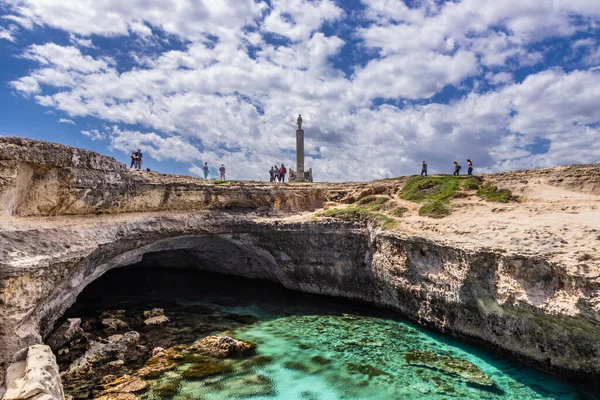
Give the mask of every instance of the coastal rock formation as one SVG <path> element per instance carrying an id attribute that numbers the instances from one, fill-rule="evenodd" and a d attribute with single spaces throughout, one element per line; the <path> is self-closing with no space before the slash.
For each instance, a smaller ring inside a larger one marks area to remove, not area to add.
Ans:
<path id="1" fill-rule="evenodd" d="M 417 216 L 417 205 L 399 198 L 405 179 L 352 184 L 315 184 L 281 185 L 250 182 L 217 184 L 191 178 L 128 170 L 115 160 L 78 149 L 18 138 L 0 138 L 0 244 L 0 371 L 4 371 L 18 350 L 48 341 L 55 323 L 88 284 L 113 268 L 136 264 L 152 267 L 190 267 L 237 276 L 275 281 L 289 289 L 360 300 L 397 310 L 418 323 L 463 339 L 485 343 L 545 368 L 581 376 L 600 377 L 600 273 L 598 215 L 600 196 L 597 189 L 600 166 L 578 166 L 486 176 L 479 178 L 512 189 L 519 197 L 520 203 L 490 203 L 473 196 L 453 199 L 453 214 L 440 220 Z M 406 210 L 394 220 L 397 228 L 383 231 L 361 222 L 324 217 L 314 213 L 327 202 L 342 207 L 367 197 L 384 195 Z M 118 315 L 106 315 L 107 327 L 123 334 Z M 573 175 L 577 171 L 579 181 L 559 177 Z"/>
<path id="2" fill-rule="evenodd" d="M 35 345 L 18 352 L 13 359 L 13 363 L 9 367 L 6 372 L 6 392 L 2 398 L 5 400 L 60 400 L 64 399 L 64 395 L 60 379 L 55 357 L 50 348 L 44 345 Z"/>
<path id="3" fill-rule="evenodd" d="M 216 357 L 223 357 L 247 355 L 252 354 L 256 346 L 250 343 L 243 342 L 227 336 L 208 336 L 195 342 L 190 348 Z"/>

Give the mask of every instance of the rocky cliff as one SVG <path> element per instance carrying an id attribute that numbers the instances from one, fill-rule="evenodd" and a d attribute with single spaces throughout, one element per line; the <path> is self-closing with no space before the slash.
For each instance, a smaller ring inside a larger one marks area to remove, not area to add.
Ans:
<path id="1" fill-rule="evenodd" d="M 276 281 L 289 289 L 356 299 L 397 310 L 417 322 L 455 336 L 491 345 L 548 369 L 595 377 L 600 377 L 600 260 L 596 246 L 600 245 L 599 185 L 600 167 L 592 165 L 484 176 L 478 179 L 512 189 L 520 197 L 518 202 L 492 204 L 466 191 L 450 200 L 454 212 L 443 220 L 418 216 L 418 205 L 401 199 L 406 179 L 350 184 L 314 184 L 286 185 L 244 182 L 209 182 L 197 179 L 129 170 L 112 159 L 94 153 L 54 144 L 17 138 L 0 138 L 0 265 L 0 370 L 4 370 L 15 353 L 26 347 L 43 343 L 58 319 L 87 285 L 111 269 L 140 262 L 165 268 L 185 265 L 228 274 Z M 339 219 L 321 211 L 384 196 L 380 203 L 395 204 L 392 229 L 383 230 L 369 218 Z"/>

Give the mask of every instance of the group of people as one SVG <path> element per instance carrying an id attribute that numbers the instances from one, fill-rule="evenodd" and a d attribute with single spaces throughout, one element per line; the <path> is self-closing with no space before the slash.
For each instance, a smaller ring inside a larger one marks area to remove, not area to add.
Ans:
<path id="1" fill-rule="evenodd" d="M 460 175 L 460 171 L 462 167 L 459 165 L 457 161 L 454 161 L 454 170 L 453 175 L 457 176 Z M 468 175 L 472 175 L 473 169 L 473 164 L 471 160 L 467 158 L 467 164 L 468 168 L 467 173 Z M 423 161 L 422 164 L 421 172 L 421 176 L 427 176 L 427 165 L 426 161 Z"/>
<path id="2" fill-rule="evenodd" d="M 285 182 L 285 175 L 287 174 L 287 170 L 284 165 L 285 164 L 281 164 L 281 167 L 277 167 L 277 165 L 271 167 L 269 171 L 270 178 L 270 182 Z"/>
<path id="3" fill-rule="evenodd" d="M 208 179 L 210 169 L 207 162 L 205 162 L 203 167 L 202 168 L 204 176 L 204 179 Z M 220 180 L 226 180 L 226 175 L 225 177 L 226 171 L 226 167 L 225 169 L 224 164 L 223 163 L 219 169 Z"/>
<path id="4" fill-rule="evenodd" d="M 141 149 L 137 149 L 137 151 L 132 152 L 131 155 L 131 163 L 130 168 L 141 169 L 143 155 L 142 154 Z"/>

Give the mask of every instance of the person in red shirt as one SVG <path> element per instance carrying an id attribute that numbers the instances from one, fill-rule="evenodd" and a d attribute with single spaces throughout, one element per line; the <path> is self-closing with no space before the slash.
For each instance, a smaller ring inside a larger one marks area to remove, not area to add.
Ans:
<path id="1" fill-rule="evenodd" d="M 284 165 L 285 164 L 281 164 L 281 168 L 279 170 L 279 181 L 281 182 L 285 182 L 285 176 L 287 172 L 287 170 Z"/>

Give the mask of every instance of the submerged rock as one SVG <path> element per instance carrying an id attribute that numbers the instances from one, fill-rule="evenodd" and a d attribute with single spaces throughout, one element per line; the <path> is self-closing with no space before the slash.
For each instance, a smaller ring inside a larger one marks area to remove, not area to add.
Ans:
<path id="1" fill-rule="evenodd" d="M 181 373 L 182 377 L 189 380 L 201 380 L 205 378 L 221 375 L 232 373 L 234 370 L 232 366 L 216 360 L 213 360 L 202 363 L 193 365 Z"/>
<path id="2" fill-rule="evenodd" d="M 195 342 L 190 348 L 192 349 L 196 349 L 210 355 L 217 357 L 242 356 L 253 354 L 256 348 L 255 344 L 240 341 L 227 336 L 208 336 Z"/>
<path id="3" fill-rule="evenodd" d="M 181 379 L 169 379 L 167 380 L 155 385 L 152 389 L 153 394 L 155 394 L 162 398 L 171 398 L 176 395 L 179 391 L 181 387 Z"/>
<path id="4" fill-rule="evenodd" d="M 116 393 L 136 393 L 144 391 L 148 384 L 138 377 L 129 375 L 124 375 L 124 376 L 117 378 L 108 384 L 104 385 L 104 390 L 103 394 Z"/>
<path id="5" fill-rule="evenodd" d="M 412 351 L 405 354 L 405 359 L 410 365 L 430 368 L 448 374 L 460 377 L 463 381 L 489 387 L 494 386 L 495 382 L 487 376 L 487 374 L 474 364 L 466 360 L 443 356 L 427 351 Z"/>
<path id="6" fill-rule="evenodd" d="M 276 395 L 276 391 L 272 381 L 268 377 L 259 374 L 255 374 L 225 381 L 226 382 L 221 383 L 220 388 L 224 393 L 228 393 L 230 397 L 237 398 L 266 397 L 271 397 Z"/>

